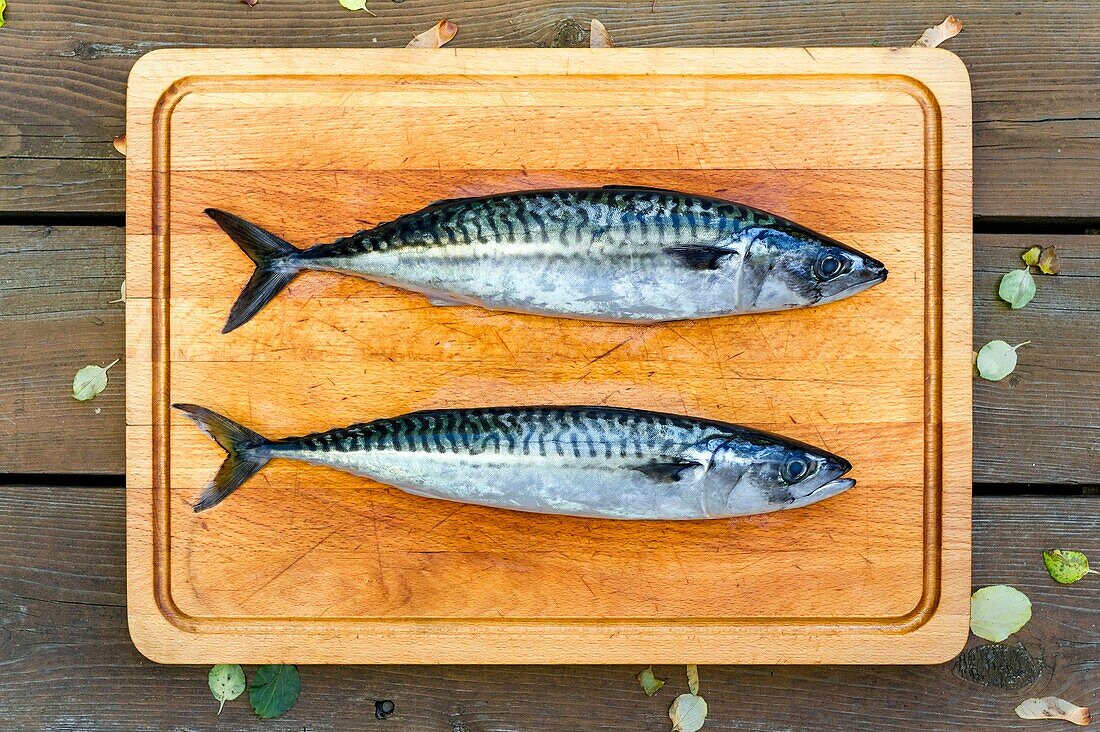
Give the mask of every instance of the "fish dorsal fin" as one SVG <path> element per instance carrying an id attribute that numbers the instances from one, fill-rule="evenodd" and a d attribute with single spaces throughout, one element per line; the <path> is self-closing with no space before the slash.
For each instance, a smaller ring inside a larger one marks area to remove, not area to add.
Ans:
<path id="1" fill-rule="evenodd" d="M 447 205 L 467 200 L 467 197 L 456 197 L 454 198 L 447 198 L 434 200 L 425 206 L 424 208 L 433 208 Z"/>
<path id="2" fill-rule="evenodd" d="M 699 245 L 688 245 L 669 247 L 665 249 L 667 253 L 677 258 L 688 268 L 696 270 L 718 270 L 720 260 L 724 257 L 737 256 L 737 251 L 710 245 L 701 244 Z"/>
<path id="3" fill-rule="evenodd" d="M 464 197 L 459 197 L 439 199 L 431 202 L 415 213 L 426 213 L 427 212 L 459 203 L 469 201 L 471 197 L 468 196 Z"/>
<path id="4" fill-rule="evenodd" d="M 674 483 L 680 481 L 684 472 L 704 466 L 697 462 L 672 458 L 667 460 L 655 460 L 633 468 L 656 482 L 663 483 Z"/>
<path id="5" fill-rule="evenodd" d="M 680 192 L 670 189 L 652 186 L 634 185 L 617 185 L 611 184 L 602 186 L 601 187 L 602 190 L 635 191 L 639 191 L 655 193 L 669 194 L 686 195 Z"/>

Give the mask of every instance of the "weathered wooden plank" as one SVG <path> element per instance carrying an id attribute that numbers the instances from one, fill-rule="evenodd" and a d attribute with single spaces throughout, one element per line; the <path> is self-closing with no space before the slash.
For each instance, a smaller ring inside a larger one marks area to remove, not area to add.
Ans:
<path id="1" fill-rule="evenodd" d="M 72 397 L 72 379 L 78 369 L 92 363 L 104 366 L 123 355 L 124 321 L 123 304 L 108 302 L 118 298 L 123 275 L 122 230 L 116 227 L 0 227 L 0 454 L 0 473 L 123 473 L 124 458 L 124 362 L 110 369 L 108 388 L 92 401 L 80 402 Z"/>
<path id="2" fill-rule="evenodd" d="M 997 337 L 1015 343 L 1031 338 L 1033 345 L 1021 350 L 1018 373 L 1000 383 L 975 382 L 974 480 L 983 483 L 1095 483 L 1100 431 L 1095 416 L 1100 409 L 1095 354 L 1100 351 L 1097 305 L 1100 301 L 1100 236 L 1019 237 L 1003 235 L 980 235 L 975 238 L 975 348 Z M 72 375 L 85 363 L 107 364 L 123 352 L 122 305 L 106 303 L 116 298 L 123 267 L 122 231 L 116 228 L 48 227 L 0 227 L 0 410 L 0 472 L 120 473 L 124 472 L 122 390 L 125 363 L 112 368 L 109 389 L 90 403 L 77 403 L 69 394 Z M 1054 242 L 1060 249 L 1064 273 L 1056 277 L 1038 276 L 1038 295 L 1022 311 L 1012 311 L 995 296 L 999 276 L 1018 263 L 1018 256 L 1027 246 Z"/>
<path id="3" fill-rule="evenodd" d="M 656 667 L 655 672 L 669 683 L 654 699 L 646 699 L 632 677 L 639 669 L 625 666 L 561 667 L 303 666 L 303 693 L 297 706 L 281 721 L 259 723 L 242 698 L 227 704 L 220 720 L 206 687 L 204 667 L 154 665 L 141 658 L 128 639 L 125 618 L 123 516 L 123 491 L 118 488 L 96 488 L 0 486 L 0 648 L 6 661 L 0 679 L 0 716 L 13 730 L 220 729 L 357 729 L 373 722 L 373 699 L 393 699 L 398 711 L 386 724 L 414 730 L 585 729 L 617 730 L 668 729 L 666 710 L 674 695 L 687 690 L 682 667 Z M 1100 660 L 1100 585 L 1092 576 L 1072 587 L 1054 585 L 1043 569 L 1040 551 L 1053 546 L 1074 547 L 1100 556 L 1100 539 L 1092 529 L 1100 518 L 1100 500 L 1089 498 L 979 498 L 975 500 L 974 586 L 1006 582 L 1023 590 L 1034 601 L 1034 618 L 1016 637 L 1038 662 L 997 664 L 978 678 L 989 681 L 999 673 L 1016 676 L 1018 688 L 1011 690 L 965 681 L 958 661 L 930 667 L 702 667 L 702 692 L 711 707 L 707 729 L 930 729 L 1001 730 L 1015 727 L 1014 706 L 1027 696 L 1056 694 L 1084 704 L 1096 698 L 1100 680 L 1093 671 Z M 1019 650 L 1011 640 L 1006 651 Z"/>
<path id="4" fill-rule="evenodd" d="M 1100 362 L 1100 236 L 1038 236 L 976 236 L 974 290 L 974 349 L 997 338 L 1015 344 L 1031 340 L 1031 344 L 1018 351 L 1019 364 L 1014 374 L 1000 382 L 974 381 L 974 481 L 989 483 L 1097 483 L 1100 463 Z M 1024 309 L 1014 311 L 996 295 L 1001 276 L 1012 268 L 1022 267 L 1020 254 L 1032 245 L 1057 245 L 1063 272 L 1055 277 L 1035 273 L 1037 295 Z"/>
<path id="5" fill-rule="evenodd" d="M 975 110 L 975 213 L 980 216 L 1094 216 L 1100 202 L 1100 168 L 1095 141 L 1100 132 L 1095 110 L 1100 104 L 1100 3 L 1060 1 L 1022 6 L 1011 1 L 914 4 L 894 0 L 873 4 L 846 2 L 777 5 L 763 1 L 716 3 L 705 0 L 578 5 L 567 0 L 483 0 L 457 5 L 439 0 L 412 3 L 372 2 L 377 17 L 346 12 L 335 3 L 307 4 L 263 0 L 254 8 L 218 0 L 198 0 L 184 9 L 166 0 L 111 0 L 91 5 L 62 0 L 48 0 L 9 7 L 0 60 L 5 83 L 0 95 L 0 156 L 0 211 L 119 211 L 122 207 L 122 170 L 109 141 L 123 130 L 125 77 L 136 58 L 150 49 L 171 46 L 294 46 L 365 47 L 402 45 L 415 33 L 447 15 L 461 27 L 453 46 L 528 46 L 583 42 L 582 24 L 593 14 L 603 20 L 621 46 L 731 46 L 909 45 L 925 27 L 952 12 L 966 20 L 966 30 L 948 45 L 967 62 L 973 77 Z"/>

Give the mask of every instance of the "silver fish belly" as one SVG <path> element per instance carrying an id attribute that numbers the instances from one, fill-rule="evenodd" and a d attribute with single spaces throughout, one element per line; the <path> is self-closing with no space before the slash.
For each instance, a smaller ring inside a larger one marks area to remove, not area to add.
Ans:
<path id="1" fill-rule="evenodd" d="M 301 250 L 239 217 L 209 208 L 207 212 L 256 263 L 257 269 L 230 313 L 225 332 L 244 324 L 301 271 L 322 270 L 346 273 L 425 294 L 434 300 L 477 305 L 492 309 L 604 321 L 649 323 L 808 307 L 848 297 L 886 279 L 884 264 L 835 240 L 770 213 L 729 201 L 658 189 L 609 187 L 605 188 L 518 192 L 437 202 L 417 212 L 333 242 Z"/>
<path id="2" fill-rule="evenodd" d="M 272 459 L 283 458 L 336 468 L 392 485 L 415 495 L 520 511 L 596 518 L 682 520 L 724 518 L 805 506 L 844 492 L 856 482 L 842 477 L 852 468 L 846 460 L 821 449 L 768 433 L 719 422 L 645 411 L 602 407 L 522 407 L 419 412 L 304 436 L 271 440 L 203 407 L 176 404 L 227 451 L 228 458 L 195 505 L 196 512 L 216 505 Z"/>

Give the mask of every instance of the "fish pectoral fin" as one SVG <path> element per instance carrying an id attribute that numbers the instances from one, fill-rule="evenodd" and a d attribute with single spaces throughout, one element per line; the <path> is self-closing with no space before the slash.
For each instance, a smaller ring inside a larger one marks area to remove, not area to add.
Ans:
<path id="1" fill-rule="evenodd" d="M 724 257 L 735 256 L 737 252 L 729 249 L 708 245 L 685 245 L 666 248 L 667 253 L 677 258 L 688 268 L 696 270 L 718 270 L 720 260 Z"/>
<path id="2" fill-rule="evenodd" d="M 433 295 L 431 296 L 427 296 L 428 301 L 434 306 L 443 307 L 460 306 L 468 304 L 445 296 Z"/>
<path id="3" fill-rule="evenodd" d="M 693 461 L 677 460 L 669 461 L 655 461 L 639 465 L 635 469 L 654 481 L 662 483 L 674 483 L 680 481 L 683 473 L 694 468 L 703 467 L 700 463 Z"/>

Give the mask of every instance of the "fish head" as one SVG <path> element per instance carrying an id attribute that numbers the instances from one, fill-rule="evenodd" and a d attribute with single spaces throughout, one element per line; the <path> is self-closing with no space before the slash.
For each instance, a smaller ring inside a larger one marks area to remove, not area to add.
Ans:
<path id="1" fill-rule="evenodd" d="M 851 296 L 884 281 L 889 273 L 882 262 L 840 242 L 791 222 L 782 221 L 775 225 L 755 228 L 743 233 L 749 241 L 739 297 L 749 310 L 770 311 L 824 304 Z"/>
<path id="2" fill-rule="evenodd" d="M 714 451 L 710 471 L 717 480 L 734 484 L 726 499 L 727 515 L 743 515 L 806 506 L 837 495 L 853 487 L 857 481 L 844 477 L 852 468 L 851 463 L 841 457 L 807 444 L 780 438 L 774 440 L 728 440 Z"/>

